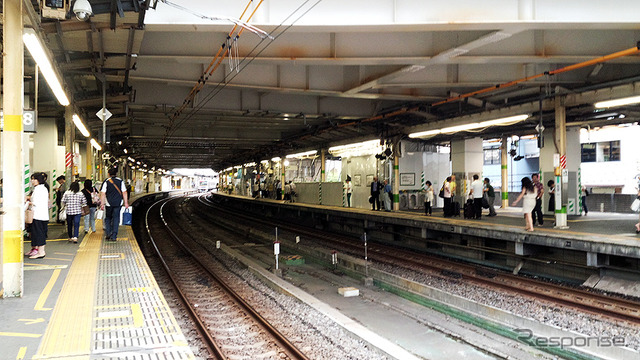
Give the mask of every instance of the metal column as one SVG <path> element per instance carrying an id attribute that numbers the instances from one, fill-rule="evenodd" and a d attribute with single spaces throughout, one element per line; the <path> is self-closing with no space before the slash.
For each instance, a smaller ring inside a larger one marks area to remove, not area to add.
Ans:
<path id="1" fill-rule="evenodd" d="M 563 97 L 555 97 L 555 139 L 558 151 L 561 159 L 566 156 L 567 149 L 566 132 L 566 110 Z M 566 202 L 567 196 L 563 194 L 568 190 L 564 184 L 563 174 L 561 169 L 556 169 L 555 205 L 555 211 L 556 227 L 561 228 L 567 228 L 567 213 Z"/>
<path id="2" fill-rule="evenodd" d="M 2 217 L 3 224 L 0 242 L 0 294 L 4 297 L 21 297 L 23 293 L 23 255 L 22 236 L 24 220 L 23 207 L 24 202 L 23 179 L 23 157 L 22 128 L 24 61 L 24 50 L 22 38 L 23 21 L 22 16 L 22 0 L 4 0 L 3 5 L 3 101 L 4 127 L 2 135 L 3 185 L 3 209 L 5 213 Z"/>
<path id="3" fill-rule="evenodd" d="M 399 172 L 399 151 L 395 151 L 394 157 L 393 170 L 393 179 L 392 192 L 393 196 L 392 201 L 393 201 L 393 205 L 392 209 L 395 211 L 399 211 L 399 185 L 400 181 Z M 396 144 L 399 146 L 399 143 Z"/>
<path id="4" fill-rule="evenodd" d="M 501 150 L 501 198 L 502 208 L 509 208 L 508 195 L 508 171 L 507 167 L 508 159 L 508 151 L 509 151 L 507 142 L 509 137 L 503 136 L 502 138 L 502 142 L 500 150 Z"/>
<path id="5" fill-rule="evenodd" d="M 67 106 L 65 109 L 65 167 L 65 174 L 66 182 L 69 184 L 74 181 L 73 172 L 73 146 L 75 127 L 72 116 L 74 112 L 72 106 Z M 70 155 L 72 160 L 70 166 L 68 166 L 66 159 Z"/>

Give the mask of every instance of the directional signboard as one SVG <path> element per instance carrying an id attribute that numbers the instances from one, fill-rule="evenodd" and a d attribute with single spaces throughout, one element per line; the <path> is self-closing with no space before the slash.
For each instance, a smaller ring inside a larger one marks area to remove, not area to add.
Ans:
<path id="1" fill-rule="evenodd" d="M 112 113 L 110 113 L 108 109 L 103 108 L 97 112 L 96 115 L 98 118 L 104 121 L 108 120 L 112 115 Z M 104 113 L 104 117 L 103 119 L 103 115 Z"/>

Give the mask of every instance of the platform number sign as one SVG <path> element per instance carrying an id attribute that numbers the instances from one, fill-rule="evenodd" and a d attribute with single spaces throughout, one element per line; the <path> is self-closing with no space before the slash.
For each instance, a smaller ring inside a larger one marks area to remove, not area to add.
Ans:
<path id="1" fill-rule="evenodd" d="M 30 133 L 35 133 L 36 131 L 37 120 L 36 113 L 34 110 L 24 110 L 22 116 L 23 132 Z M 0 120 L 0 127 L 4 126 L 3 122 L 3 118 L 1 122 Z M 2 111 L 0 111 L 0 118 L 2 115 Z"/>
<path id="2" fill-rule="evenodd" d="M 35 133 L 36 131 L 36 116 L 35 111 L 24 111 L 23 114 L 23 120 L 22 118 L 23 126 L 23 131 L 26 132 Z"/>

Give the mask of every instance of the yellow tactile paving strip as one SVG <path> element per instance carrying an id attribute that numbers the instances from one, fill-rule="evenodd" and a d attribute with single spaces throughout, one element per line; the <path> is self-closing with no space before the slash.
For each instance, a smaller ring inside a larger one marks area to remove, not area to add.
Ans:
<path id="1" fill-rule="evenodd" d="M 102 230 L 86 236 L 73 262 L 35 359 L 195 359 L 173 316 L 137 244 L 130 227 L 122 227 L 117 242 L 102 242 Z"/>
<path id="2" fill-rule="evenodd" d="M 35 359 L 42 359 L 74 356 L 73 359 L 89 359 L 91 348 L 92 317 L 94 304 L 94 293 L 93 289 L 98 269 L 98 258 L 102 241 L 100 233 L 92 233 L 85 237 L 78 250 L 70 269 L 53 312 L 48 326 Z"/>

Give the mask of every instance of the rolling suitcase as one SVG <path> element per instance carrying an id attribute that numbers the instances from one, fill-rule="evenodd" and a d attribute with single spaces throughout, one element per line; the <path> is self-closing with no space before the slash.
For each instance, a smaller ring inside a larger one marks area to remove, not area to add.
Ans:
<path id="1" fill-rule="evenodd" d="M 465 204 L 464 207 L 464 218 L 467 219 L 471 219 L 475 218 L 474 200 L 470 199 L 468 199 Z"/>

